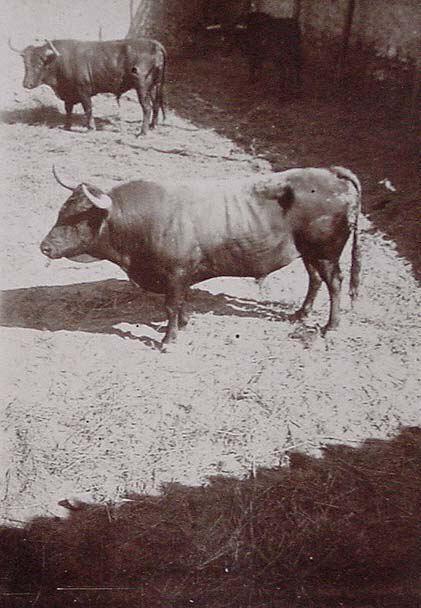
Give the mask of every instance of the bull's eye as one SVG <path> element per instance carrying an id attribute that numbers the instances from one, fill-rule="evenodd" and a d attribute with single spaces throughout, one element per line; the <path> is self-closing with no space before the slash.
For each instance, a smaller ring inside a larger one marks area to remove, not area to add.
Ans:
<path id="1" fill-rule="evenodd" d="M 101 210 L 94 208 L 89 209 L 78 212 L 70 214 L 66 213 L 59 216 L 59 223 L 64 226 L 75 227 L 83 225 L 88 226 L 94 230 L 98 229 L 105 215 L 105 213 Z"/>

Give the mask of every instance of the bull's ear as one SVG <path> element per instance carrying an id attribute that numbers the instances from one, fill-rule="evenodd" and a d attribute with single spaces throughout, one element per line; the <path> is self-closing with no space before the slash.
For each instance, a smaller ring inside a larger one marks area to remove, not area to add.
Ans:
<path id="1" fill-rule="evenodd" d="M 284 178 L 280 178 L 278 174 L 273 174 L 272 176 L 259 182 L 254 185 L 254 189 L 255 193 L 267 199 L 277 200 L 278 204 L 286 210 L 290 208 L 294 200 L 294 192 L 292 187 Z"/>
<path id="2" fill-rule="evenodd" d="M 289 183 L 286 183 L 285 179 L 281 179 L 277 178 L 275 173 L 267 177 L 263 176 L 261 180 L 260 180 L 254 184 L 254 190 L 257 194 L 269 199 L 276 199 L 284 195 L 286 191 L 290 189 Z"/>
<path id="3" fill-rule="evenodd" d="M 112 205 L 112 200 L 110 196 L 102 192 L 99 196 L 93 194 L 88 188 L 85 184 L 82 184 L 82 190 L 84 194 L 92 204 L 93 204 L 98 208 L 105 210 L 109 210 Z"/>
<path id="4" fill-rule="evenodd" d="M 51 63 L 53 60 L 57 58 L 57 55 L 50 49 L 46 49 L 46 50 L 44 53 L 44 63 L 47 64 Z"/>

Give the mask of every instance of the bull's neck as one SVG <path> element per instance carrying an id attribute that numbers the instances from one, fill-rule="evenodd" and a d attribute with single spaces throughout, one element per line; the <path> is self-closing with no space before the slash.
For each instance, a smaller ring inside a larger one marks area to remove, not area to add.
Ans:
<path id="1" fill-rule="evenodd" d="M 43 78 L 43 83 L 49 86 L 55 91 L 59 88 L 59 85 L 57 73 L 57 69 L 53 70 L 51 70 L 46 73 Z"/>
<path id="2" fill-rule="evenodd" d="M 101 227 L 97 238 L 93 248 L 92 255 L 96 255 L 102 259 L 105 259 L 116 264 L 127 272 L 130 266 L 131 259 L 129 254 L 124 251 L 121 247 L 114 243 L 111 237 L 109 225 L 107 221 L 104 221 Z"/>

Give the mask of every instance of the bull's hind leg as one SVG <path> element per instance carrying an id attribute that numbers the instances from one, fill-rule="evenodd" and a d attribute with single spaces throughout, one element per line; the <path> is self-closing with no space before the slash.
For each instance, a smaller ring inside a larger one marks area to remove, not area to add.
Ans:
<path id="1" fill-rule="evenodd" d="M 124 91 L 120 91 L 120 92 L 116 94 L 116 100 L 118 108 L 118 127 L 119 131 L 122 136 L 125 135 L 125 125 L 122 118 L 121 107 L 121 97 Z"/>
<path id="2" fill-rule="evenodd" d="M 322 281 L 318 272 L 312 263 L 307 259 L 303 257 L 303 261 L 307 270 L 309 277 L 309 281 L 307 293 L 305 297 L 304 301 L 300 309 L 290 316 L 290 321 L 295 321 L 300 320 L 306 317 L 312 309 L 314 301 L 321 285 Z"/>
<path id="3" fill-rule="evenodd" d="M 151 91 L 152 107 L 152 119 L 150 124 L 150 128 L 152 129 L 156 128 L 156 127 L 158 123 L 158 117 L 160 105 L 159 96 L 159 89 L 158 85 L 154 85 L 154 86 Z"/>
<path id="4" fill-rule="evenodd" d="M 327 325 L 323 329 L 323 334 L 330 330 L 333 330 L 337 328 L 339 324 L 340 310 L 340 297 L 342 280 L 342 276 L 338 261 L 337 260 L 320 259 L 312 261 L 322 279 L 326 284 L 328 289 L 330 301 L 330 311 Z"/>

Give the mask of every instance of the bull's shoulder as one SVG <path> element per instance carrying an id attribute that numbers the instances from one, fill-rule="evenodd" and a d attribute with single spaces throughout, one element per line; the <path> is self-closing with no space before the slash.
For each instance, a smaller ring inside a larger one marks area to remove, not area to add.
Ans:
<path id="1" fill-rule="evenodd" d="M 152 200 L 158 203 L 168 197 L 168 192 L 164 185 L 154 181 L 140 179 L 138 180 L 134 180 L 114 187 L 109 193 L 112 199 L 118 201 L 126 207 L 138 203 L 143 200 Z"/>

